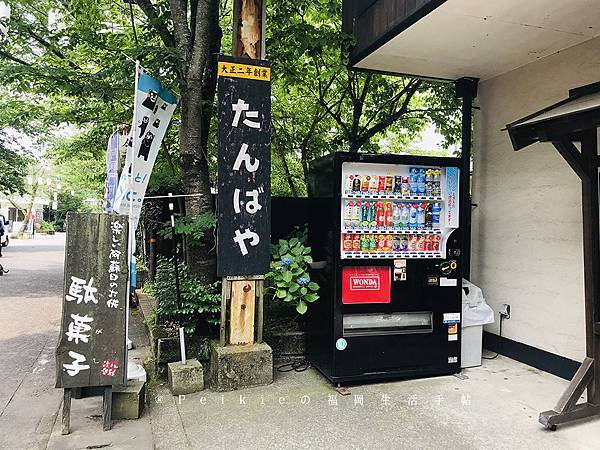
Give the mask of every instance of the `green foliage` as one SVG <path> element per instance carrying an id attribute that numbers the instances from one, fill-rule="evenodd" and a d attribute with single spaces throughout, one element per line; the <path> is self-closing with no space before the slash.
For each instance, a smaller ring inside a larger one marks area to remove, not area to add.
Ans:
<path id="1" fill-rule="evenodd" d="M 53 223 L 44 221 L 40 224 L 39 229 L 39 231 L 43 233 L 52 232 L 56 231 L 55 230 L 55 226 Z"/>
<path id="2" fill-rule="evenodd" d="M 54 219 L 55 226 L 57 231 L 65 231 L 64 223 L 68 212 L 91 212 L 91 207 L 85 203 L 79 195 L 70 193 L 70 192 L 64 190 L 59 192 L 57 202 L 58 209 L 52 212 L 52 216 Z"/>
<path id="3" fill-rule="evenodd" d="M 271 270 L 265 277 L 272 282 L 270 288 L 274 299 L 295 304 L 298 314 L 305 314 L 308 308 L 308 304 L 318 300 L 318 284 L 310 280 L 308 269 L 312 260 L 310 247 L 305 246 L 306 234 L 290 238 L 289 240 L 280 239 L 278 243 L 272 246 Z"/>
<path id="4" fill-rule="evenodd" d="M 15 193 L 22 194 L 26 191 L 25 183 L 24 183 L 27 167 L 29 163 L 28 159 L 11 150 L 4 148 L 0 139 L 0 194 L 6 194 Z"/>
<path id="5" fill-rule="evenodd" d="M 198 245 L 206 232 L 214 229 L 216 225 L 216 216 L 212 213 L 204 213 L 194 217 L 180 216 L 175 219 L 175 235 L 185 236 L 189 245 L 193 246 Z M 173 235 L 173 230 L 170 223 L 166 223 L 158 233 L 159 236 L 165 239 L 172 239 Z"/>
<path id="6" fill-rule="evenodd" d="M 158 258 L 155 282 L 147 282 L 144 287 L 145 292 L 155 297 L 158 305 L 157 312 L 160 319 L 168 325 L 177 326 L 180 318 L 187 334 L 192 334 L 198 330 L 199 326 L 203 321 L 214 326 L 220 323 L 221 296 L 219 283 L 207 285 L 203 284 L 195 277 L 189 274 L 186 265 L 179 262 L 180 298 L 178 302 L 176 291 L 176 280 L 173 260 Z"/>

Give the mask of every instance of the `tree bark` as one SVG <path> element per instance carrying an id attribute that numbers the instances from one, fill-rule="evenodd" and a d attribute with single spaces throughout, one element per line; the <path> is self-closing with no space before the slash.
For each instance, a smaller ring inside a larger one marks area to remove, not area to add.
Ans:
<path id="1" fill-rule="evenodd" d="M 198 194 L 202 196 L 186 197 L 186 215 L 194 217 L 207 212 L 214 212 L 214 204 L 211 192 L 211 184 L 208 160 L 208 144 L 209 130 L 216 84 L 216 72 L 209 66 L 215 62 L 212 56 L 220 48 L 221 32 L 218 21 L 219 0 L 199 1 L 195 17 L 194 40 L 190 56 L 185 86 L 181 90 L 181 116 L 180 139 L 181 171 L 185 194 Z M 189 248 L 186 254 L 186 260 L 190 273 L 196 275 L 203 281 L 208 283 L 216 280 L 216 258 L 214 250 L 214 235 L 208 231 L 201 242 Z"/>

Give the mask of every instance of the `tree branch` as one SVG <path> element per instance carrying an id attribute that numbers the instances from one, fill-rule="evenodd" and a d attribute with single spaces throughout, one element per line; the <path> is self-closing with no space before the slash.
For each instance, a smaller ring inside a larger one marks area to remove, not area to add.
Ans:
<path id="1" fill-rule="evenodd" d="M 146 16 L 150 24 L 157 32 L 164 44 L 168 47 L 175 48 L 175 40 L 173 36 L 167 27 L 165 23 L 161 21 L 151 1 L 152 0 L 136 0 L 137 5 L 140 7 Z"/>
<path id="2" fill-rule="evenodd" d="M 0 49 L 0 56 L 11 61 L 18 63 L 18 64 L 23 65 L 27 67 L 32 67 L 32 64 L 29 63 L 17 57 L 16 57 L 5 51 Z"/>
<path id="3" fill-rule="evenodd" d="M 381 132 L 391 125 L 402 116 L 407 113 L 409 103 L 420 86 L 422 81 L 416 80 L 414 83 L 412 82 L 407 85 L 408 88 L 402 105 L 399 109 L 392 114 L 388 115 L 385 119 L 376 124 L 362 133 L 357 141 L 360 147 L 372 137 L 378 133 Z"/>

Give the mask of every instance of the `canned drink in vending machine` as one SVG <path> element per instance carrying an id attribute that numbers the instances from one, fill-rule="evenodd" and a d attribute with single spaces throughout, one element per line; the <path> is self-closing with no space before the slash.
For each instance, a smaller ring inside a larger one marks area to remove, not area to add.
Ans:
<path id="1" fill-rule="evenodd" d="M 416 236 L 414 235 L 409 235 L 408 238 L 408 251 L 414 252 L 415 250 L 416 252 L 417 243 Z"/>
<path id="2" fill-rule="evenodd" d="M 402 192 L 402 177 L 400 176 L 395 176 L 394 179 L 394 187 L 393 192 L 399 194 L 403 193 Z"/>
<path id="3" fill-rule="evenodd" d="M 377 240 L 375 235 L 370 235 L 369 238 L 369 251 L 373 252 L 377 250 Z"/>
<path id="4" fill-rule="evenodd" d="M 384 251 L 385 249 L 385 236 L 383 235 L 377 235 L 377 246 L 376 250 L 379 251 Z"/>
<path id="5" fill-rule="evenodd" d="M 369 191 L 370 181 L 370 176 L 367 175 L 362 177 L 361 187 L 361 191 L 363 192 L 367 192 Z"/>
<path id="6" fill-rule="evenodd" d="M 424 248 L 425 236 L 423 235 L 419 235 L 417 236 L 417 240 L 416 251 L 422 252 L 423 250 L 424 252 Z"/>
<path id="7" fill-rule="evenodd" d="M 355 203 L 354 201 L 354 207 L 352 213 L 352 219 L 351 223 L 352 227 L 357 228 L 360 226 L 361 216 L 361 202 L 356 201 Z"/>
<path id="8" fill-rule="evenodd" d="M 378 187 L 377 191 L 382 194 L 385 190 L 386 182 L 386 177 L 384 176 L 379 176 Z"/>
<path id="9" fill-rule="evenodd" d="M 344 226 L 349 229 L 352 225 L 352 219 L 354 211 L 354 202 L 352 201 L 346 201 L 344 207 Z"/>
<path id="10" fill-rule="evenodd" d="M 409 196 L 411 193 L 410 185 L 409 181 L 409 177 L 402 177 L 401 180 L 401 189 L 400 191 L 402 196 Z"/>
<path id="11" fill-rule="evenodd" d="M 433 235 L 429 235 L 431 234 L 425 236 L 425 245 L 424 250 L 427 251 L 432 251 L 433 247 Z"/>
<path id="12" fill-rule="evenodd" d="M 394 252 L 400 252 L 401 250 L 401 237 L 397 235 L 396 234 L 393 238 L 392 247 Z"/>
<path id="13" fill-rule="evenodd" d="M 369 245 L 368 236 L 366 235 L 361 235 L 360 238 L 360 250 L 363 251 L 368 251 L 369 249 Z"/>
<path id="14" fill-rule="evenodd" d="M 345 182 L 345 186 L 344 189 L 346 194 L 350 193 L 352 192 L 354 183 L 353 184 L 354 179 L 354 175 L 348 175 L 346 178 Z"/>
<path id="15" fill-rule="evenodd" d="M 353 244 L 352 249 L 354 251 L 360 251 L 361 249 L 361 235 L 357 234 L 353 236 L 353 241 L 352 239 Z"/>
<path id="16" fill-rule="evenodd" d="M 360 175 L 355 175 L 354 178 L 353 182 L 353 186 L 352 191 L 356 193 L 361 191 L 361 179 Z"/>
<path id="17" fill-rule="evenodd" d="M 344 234 L 343 237 L 343 250 L 346 251 L 352 251 L 353 246 L 352 235 L 350 234 Z"/>
<path id="18" fill-rule="evenodd" d="M 370 178 L 368 190 L 371 193 L 377 193 L 378 183 L 378 176 L 371 176 Z"/>
<path id="19" fill-rule="evenodd" d="M 441 235 L 435 235 L 434 238 L 432 245 L 432 251 L 438 252 L 440 251 Z"/>
<path id="20" fill-rule="evenodd" d="M 390 175 L 388 175 L 387 177 L 386 175 L 386 180 L 385 189 L 386 193 L 391 194 L 393 193 L 393 191 L 394 177 Z"/>
<path id="21" fill-rule="evenodd" d="M 393 239 L 392 235 L 386 235 L 385 238 L 385 243 L 384 250 L 387 251 L 392 251 L 393 249 Z"/>
<path id="22" fill-rule="evenodd" d="M 402 236 L 401 239 L 400 245 L 401 251 L 407 251 L 408 249 L 408 240 L 406 236 Z"/>

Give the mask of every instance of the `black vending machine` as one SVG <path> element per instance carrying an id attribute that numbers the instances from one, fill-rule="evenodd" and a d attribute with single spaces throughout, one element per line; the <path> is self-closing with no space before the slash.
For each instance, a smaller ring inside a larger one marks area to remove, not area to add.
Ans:
<path id="1" fill-rule="evenodd" d="M 313 252 L 312 278 L 321 285 L 319 301 L 310 305 L 307 320 L 307 352 L 310 360 L 331 382 L 452 374 L 460 371 L 461 251 L 461 232 L 459 212 L 460 159 L 349 153 L 335 153 L 311 162 L 309 180 L 312 200 L 309 221 L 309 242 Z"/>

